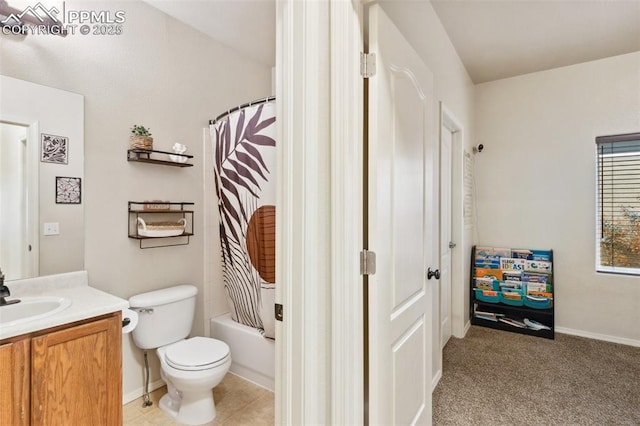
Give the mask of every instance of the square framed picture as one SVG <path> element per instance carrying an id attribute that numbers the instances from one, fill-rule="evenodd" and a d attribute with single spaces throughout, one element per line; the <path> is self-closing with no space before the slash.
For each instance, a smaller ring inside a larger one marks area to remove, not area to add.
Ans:
<path id="1" fill-rule="evenodd" d="M 56 177 L 56 204 L 81 204 L 81 178 L 75 177 Z"/>
<path id="2" fill-rule="evenodd" d="M 60 164 L 68 164 L 68 159 L 69 141 L 67 137 L 46 134 L 42 133 L 41 136 L 41 162 L 46 162 Z"/>

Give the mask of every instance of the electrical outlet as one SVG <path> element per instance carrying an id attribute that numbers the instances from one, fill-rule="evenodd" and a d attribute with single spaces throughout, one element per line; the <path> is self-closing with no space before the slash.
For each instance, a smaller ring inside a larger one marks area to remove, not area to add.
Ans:
<path id="1" fill-rule="evenodd" d="M 47 236 L 52 235 L 59 235 L 59 223 L 55 222 L 51 222 L 53 223 L 44 223 L 43 231 L 43 235 Z"/>

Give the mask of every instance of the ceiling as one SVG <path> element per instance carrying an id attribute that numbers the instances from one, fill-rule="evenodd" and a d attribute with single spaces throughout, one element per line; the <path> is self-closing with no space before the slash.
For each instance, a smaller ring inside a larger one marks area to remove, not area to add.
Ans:
<path id="1" fill-rule="evenodd" d="M 640 0 L 430 0 L 474 84 L 613 56 L 640 50 Z M 204 1 L 186 0 L 180 1 L 144 0 L 155 7 L 260 62 L 270 66 L 275 65 L 275 0 L 224 0 Z M 427 13 L 429 0 L 395 0 L 389 2 L 394 21 L 402 29 L 412 28 L 404 34 L 420 53 L 419 27 L 421 14 Z"/>
<path id="2" fill-rule="evenodd" d="M 474 83 L 479 83 L 628 53 L 640 50 L 640 0 L 432 0 L 433 6 Z"/>
<path id="3" fill-rule="evenodd" d="M 144 1 L 169 15 L 202 32 L 225 45 L 230 47 L 261 63 L 271 66 L 275 66 L 275 23 L 276 17 L 275 0 L 182 0 L 178 1 L 162 0 L 144 0 Z"/>

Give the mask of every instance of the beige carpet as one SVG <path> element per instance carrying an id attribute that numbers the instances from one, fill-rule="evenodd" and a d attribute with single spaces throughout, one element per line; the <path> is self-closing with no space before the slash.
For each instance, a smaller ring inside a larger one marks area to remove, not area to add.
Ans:
<path id="1" fill-rule="evenodd" d="M 444 350 L 443 376 L 433 394 L 433 419 L 435 425 L 640 425 L 640 348 L 615 344 L 556 333 L 556 340 L 551 340 L 473 326 L 464 339 L 451 338 Z"/>

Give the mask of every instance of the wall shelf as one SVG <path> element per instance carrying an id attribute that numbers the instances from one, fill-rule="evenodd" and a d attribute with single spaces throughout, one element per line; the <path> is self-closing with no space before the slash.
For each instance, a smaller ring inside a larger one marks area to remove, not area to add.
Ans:
<path id="1" fill-rule="evenodd" d="M 149 150 L 136 148 L 127 150 L 127 161 L 134 162 L 139 162 L 157 164 L 178 167 L 192 167 L 194 164 L 187 162 L 194 156 L 185 154 L 177 154 L 172 152 L 155 150 Z M 171 156 L 178 161 L 173 161 Z"/>
<path id="2" fill-rule="evenodd" d="M 139 245 L 141 249 L 153 248 L 184 245 L 188 245 L 190 241 L 190 236 L 194 235 L 193 231 L 194 219 L 193 202 L 175 202 L 153 201 L 128 201 L 128 237 L 139 241 Z M 148 225 L 152 225 L 158 220 L 165 222 L 177 222 L 184 218 L 185 221 L 184 232 L 178 235 L 172 236 L 163 236 L 153 237 L 140 235 L 138 225 L 138 218 L 141 218 Z"/>

